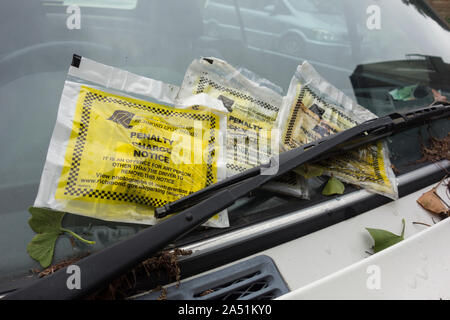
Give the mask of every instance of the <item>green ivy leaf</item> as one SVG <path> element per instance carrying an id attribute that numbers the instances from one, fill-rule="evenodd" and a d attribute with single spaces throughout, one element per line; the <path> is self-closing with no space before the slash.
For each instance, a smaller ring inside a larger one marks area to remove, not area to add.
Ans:
<path id="1" fill-rule="evenodd" d="M 27 251 L 29 255 L 40 263 L 43 268 L 46 268 L 50 265 L 53 258 L 55 244 L 59 236 L 65 232 L 69 234 L 83 242 L 90 244 L 94 244 L 96 242 L 86 240 L 81 237 L 72 231 L 62 227 L 62 221 L 65 213 L 48 209 L 30 207 L 29 210 L 31 217 L 29 220 L 29 224 L 32 230 L 38 234 L 36 235 L 27 246 Z"/>
<path id="2" fill-rule="evenodd" d="M 35 235 L 31 242 L 27 245 L 27 251 L 29 255 L 40 263 L 43 268 L 47 268 L 50 265 L 53 258 L 55 244 L 57 239 L 62 232 L 51 232 L 49 233 L 42 233 Z"/>
<path id="3" fill-rule="evenodd" d="M 309 165 L 305 164 L 293 169 L 293 171 L 307 179 L 308 179 L 320 176 L 323 174 L 323 169 L 322 169 L 319 167 Z"/>
<path id="4" fill-rule="evenodd" d="M 404 218 L 402 220 L 403 228 L 400 236 L 385 230 L 379 229 L 366 228 L 366 229 L 370 234 L 374 241 L 374 245 L 373 249 L 375 253 L 376 253 L 385 249 L 403 240 L 404 240 L 405 222 Z"/>
<path id="5" fill-rule="evenodd" d="M 29 224 L 33 231 L 37 233 L 45 233 L 60 232 L 63 217 L 65 213 L 43 208 L 30 207 L 29 210 L 32 216 L 29 221 Z"/>
<path id="6" fill-rule="evenodd" d="M 331 177 L 328 181 L 324 188 L 322 192 L 323 195 L 328 196 L 338 194 L 343 194 L 345 190 L 345 187 L 343 183 L 337 179 L 333 177 Z"/>

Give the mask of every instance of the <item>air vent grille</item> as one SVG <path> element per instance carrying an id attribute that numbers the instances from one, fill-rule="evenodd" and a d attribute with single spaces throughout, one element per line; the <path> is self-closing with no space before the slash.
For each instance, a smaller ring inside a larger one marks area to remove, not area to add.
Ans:
<path id="1" fill-rule="evenodd" d="M 266 256 L 258 256 L 212 273 L 183 282 L 178 288 L 174 285 L 167 288 L 166 299 L 176 300 L 270 300 L 288 292 L 289 290 L 277 269 L 272 259 Z M 159 298 L 160 292 L 152 292 L 140 296 L 136 299 L 149 300 L 153 300 Z"/>

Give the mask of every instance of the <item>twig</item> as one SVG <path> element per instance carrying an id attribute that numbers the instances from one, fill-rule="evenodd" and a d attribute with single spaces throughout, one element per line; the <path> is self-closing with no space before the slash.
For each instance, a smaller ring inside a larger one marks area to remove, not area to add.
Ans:
<path id="1" fill-rule="evenodd" d="M 412 222 L 412 224 L 425 225 L 423 226 L 431 227 L 431 225 L 425 223 L 419 222 Z"/>

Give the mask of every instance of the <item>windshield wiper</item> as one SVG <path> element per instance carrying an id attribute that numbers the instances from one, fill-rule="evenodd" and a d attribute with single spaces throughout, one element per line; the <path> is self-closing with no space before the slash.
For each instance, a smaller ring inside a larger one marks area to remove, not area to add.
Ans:
<path id="1" fill-rule="evenodd" d="M 70 275 L 66 273 L 67 267 L 36 281 L 29 286 L 7 295 L 4 299 L 76 299 L 84 297 L 131 269 L 138 264 L 166 247 L 170 243 L 203 223 L 217 213 L 231 205 L 238 199 L 266 183 L 280 176 L 305 163 L 329 157 L 334 154 L 347 151 L 387 137 L 410 128 L 416 127 L 431 121 L 450 117 L 450 104 L 440 104 L 403 113 L 395 113 L 365 122 L 359 125 L 323 139 L 280 154 L 278 159 L 272 158 L 269 164 L 257 167 L 213 185 L 176 202 L 165 208 L 158 210 L 160 214 L 181 208 L 187 208 L 162 222 L 145 230 L 130 238 L 80 260 L 77 264 L 81 271 L 81 289 L 67 289 L 67 280 Z M 268 169 L 278 165 L 278 171 L 271 175 L 265 175 Z"/>

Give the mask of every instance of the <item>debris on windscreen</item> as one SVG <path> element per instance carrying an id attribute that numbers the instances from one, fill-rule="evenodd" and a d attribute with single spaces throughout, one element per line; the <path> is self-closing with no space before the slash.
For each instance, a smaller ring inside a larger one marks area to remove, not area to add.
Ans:
<path id="1" fill-rule="evenodd" d="M 433 95 L 434 101 L 433 103 L 447 103 L 448 101 L 447 97 L 445 95 L 444 96 L 440 90 L 431 89 Z"/>
<path id="2" fill-rule="evenodd" d="M 422 99 L 430 94 L 431 94 L 431 92 L 427 87 L 419 85 L 410 85 L 412 86 L 408 86 L 394 89 L 394 90 L 389 91 L 390 96 L 395 100 L 402 101 L 409 101 L 418 99 Z"/>
<path id="3" fill-rule="evenodd" d="M 444 183 L 448 180 L 449 176 L 447 174 L 439 183 L 430 190 L 426 192 L 420 197 L 417 199 L 417 203 L 418 203 L 426 210 L 431 213 L 439 216 L 444 219 L 448 217 L 450 213 L 450 205 L 445 201 L 450 198 L 449 194 L 450 188 L 450 182 Z M 439 188 L 442 183 L 444 186 L 443 188 Z"/>
<path id="4" fill-rule="evenodd" d="M 72 236 L 71 240 L 76 239 L 86 244 L 92 245 L 96 242 L 85 239 L 70 229 L 62 227 L 62 221 L 65 213 L 63 212 L 40 208 L 30 207 L 29 210 L 31 217 L 28 223 L 31 228 L 36 234 L 27 246 L 27 252 L 30 256 L 32 258 L 40 263 L 42 267 L 46 268 L 51 264 L 53 257 L 56 242 L 60 235 L 65 234 Z"/>
<path id="5" fill-rule="evenodd" d="M 246 69 L 238 70 L 224 61 L 214 58 L 204 58 L 192 62 L 187 71 L 177 98 L 183 100 L 189 95 L 204 93 L 214 98 L 221 100 L 230 113 L 228 114 L 226 147 L 227 151 L 227 176 L 231 176 L 245 171 L 261 164 L 268 163 L 271 157 L 279 153 L 279 138 L 276 123 L 283 97 L 278 93 L 282 90 L 268 80 L 260 78 Z M 275 181 L 269 183 L 262 188 L 273 191 L 304 198 L 308 198 L 308 191 L 306 187 L 304 178 L 292 172 Z"/>
<path id="6" fill-rule="evenodd" d="M 429 162 L 435 162 L 443 160 L 447 160 L 450 161 L 450 133 L 448 133 L 446 137 L 441 138 L 433 137 L 431 134 L 427 142 L 422 141 L 421 135 L 419 135 L 421 142 L 421 151 L 422 157 L 417 161 L 418 163 Z"/>
<path id="7" fill-rule="evenodd" d="M 377 253 L 404 240 L 405 230 L 405 219 L 402 219 L 402 223 L 403 227 L 400 235 L 397 235 L 389 231 L 381 229 L 367 228 L 365 229 L 368 231 L 374 242 L 374 246 L 372 248 L 374 253 Z"/>
<path id="8" fill-rule="evenodd" d="M 192 255 L 192 250 L 186 250 L 177 248 L 171 249 L 173 250 L 168 249 L 157 253 L 153 256 L 135 266 L 133 269 L 111 281 L 110 283 L 88 297 L 89 300 L 106 300 L 127 299 L 136 289 L 136 277 L 143 276 L 149 279 L 153 277 L 164 275 L 168 278 L 169 281 L 176 281 L 177 288 L 181 282 L 181 270 L 178 261 L 180 257 Z M 161 293 L 158 300 L 165 300 L 166 289 L 159 285 L 150 291 L 160 291 Z"/>
<path id="9" fill-rule="evenodd" d="M 75 56 L 62 92 L 56 124 L 50 144 L 35 206 L 87 216 L 110 221 L 150 224 L 155 224 L 154 209 L 204 188 L 226 177 L 224 145 L 227 112 L 221 102 L 206 95 L 189 95 L 174 107 L 174 100 L 179 88 L 162 82 L 140 76 L 81 57 Z M 226 211 L 222 211 L 204 224 L 213 227 L 225 227 L 229 225 Z"/>
<path id="10" fill-rule="evenodd" d="M 353 127 L 365 121 L 377 117 L 373 113 L 359 105 L 321 77 L 308 62 L 304 62 L 297 70 L 291 82 L 288 92 L 283 101 L 283 106 L 277 122 L 281 132 L 281 148 L 286 151 Z M 363 187 L 370 191 L 381 194 L 394 199 L 398 198 L 396 179 L 391 167 L 387 144 L 381 140 L 372 144 L 314 164 L 309 165 L 315 167 L 327 174 L 348 183 Z"/>

